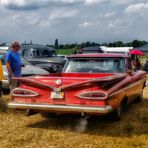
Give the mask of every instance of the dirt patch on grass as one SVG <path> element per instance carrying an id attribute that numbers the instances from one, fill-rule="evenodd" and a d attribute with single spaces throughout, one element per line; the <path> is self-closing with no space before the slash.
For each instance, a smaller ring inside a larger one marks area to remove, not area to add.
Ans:
<path id="1" fill-rule="evenodd" d="M 0 112 L 0 147 L 5 148 L 10 148 L 8 147 L 17 148 L 23 147 L 26 148 L 41 148 L 39 147 L 46 148 L 69 148 L 73 147 L 84 148 L 84 147 L 89 148 L 113 148 L 117 147 L 124 148 L 131 147 L 135 148 L 136 147 L 147 148 L 148 146 L 148 99 L 145 98 L 142 103 L 137 104 L 133 103 L 128 107 L 126 112 L 124 116 L 121 121 L 115 122 L 111 121 L 105 117 L 94 117 L 85 119 L 85 118 L 81 119 L 77 117 L 67 116 L 61 117 L 54 119 L 46 119 L 38 114 L 28 117 L 24 116 L 24 112 L 18 112 L 10 110 L 7 110 L 7 112 Z M 4 96 L 6 101 L 10 96 Z M 82 126 L 83 130 L 79 127 Z"/>

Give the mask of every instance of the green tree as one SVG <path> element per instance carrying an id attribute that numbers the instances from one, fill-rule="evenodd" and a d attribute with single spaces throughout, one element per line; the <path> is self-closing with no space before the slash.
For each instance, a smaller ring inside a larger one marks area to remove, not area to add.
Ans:
<path id="1" fill-rule="evenodd" d="M 105 41 L 104 44 L 103 42 L 101 46 L 108 46 L 108 45 Z"/>
<path id="2" fill-rule="evenodd" d="M 113 43 L 109 43 L 108 45 L 109 47 L 113 47 Z"/>
<path id="3" fill-rule="evenodd" d="M 59 46 L 58 42 L 58 38 L 57 40 L 56 38 L 55 43 L 54 45 L 57 50 Z"/>
<path id="4" fill-rule="evenodd" d="M 139 41 L 138 40 L 134 40 L 132 43 L 132 46 L 135 48 L 139 46 Z"/>
<path id="5" fill-rule="evenodd" d="M 124 43 L 121 41 L 117 41 L 113 43 L 114 45 L 114 47 L 124 47 Z"/>

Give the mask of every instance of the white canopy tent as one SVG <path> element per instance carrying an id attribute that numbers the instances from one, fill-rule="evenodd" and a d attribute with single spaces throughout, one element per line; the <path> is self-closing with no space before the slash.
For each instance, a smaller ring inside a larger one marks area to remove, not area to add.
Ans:
<path id="1" fill-rule="evenodd" d="M 129 51 L 133 49 L 133 47 L 112 47 L 100 46 L 100 47 L 104 52 L 105 53 L 119 53 L 128 54 Z"/>

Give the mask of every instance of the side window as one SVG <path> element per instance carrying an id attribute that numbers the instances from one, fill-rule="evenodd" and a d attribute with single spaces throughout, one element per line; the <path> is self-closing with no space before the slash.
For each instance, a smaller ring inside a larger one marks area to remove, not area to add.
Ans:
<path id="1" fill-rule="evenodd" d="M 49 51 L 47 50 L 43 50 L 42 53 L 43 58 L 44 57 L 48 57 L 49 53 Z"/>
<path id="2" fill-rule="evenodd" d="M 23 56 L 26 58 L 33 58 L 34 56 L 33 50 L 25 49 L 24 48 Z"/>
<path id="3" fill-rule="evenodd" d="M 52 57 L 57 56 L 55 51 L 50 51 L 49 53 L 49 57 L 50 56 Z"/>
<path id="4" fill-rule="evenodd" d="M 36 50 L 36 56 L 39 57 L 40 57 L 40 53 L 41 54 L 39 50 Z"/>

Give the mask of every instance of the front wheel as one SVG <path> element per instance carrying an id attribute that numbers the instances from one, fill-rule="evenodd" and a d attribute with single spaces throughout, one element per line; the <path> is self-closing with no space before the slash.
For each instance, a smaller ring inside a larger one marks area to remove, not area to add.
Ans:
<path id="1" fill-rule="evenodd" d="M 56 65 L 52 65 L 51 68 L 51 72 L 53 73 L 57 72 L 57 68 L 58 69 Z"/>

